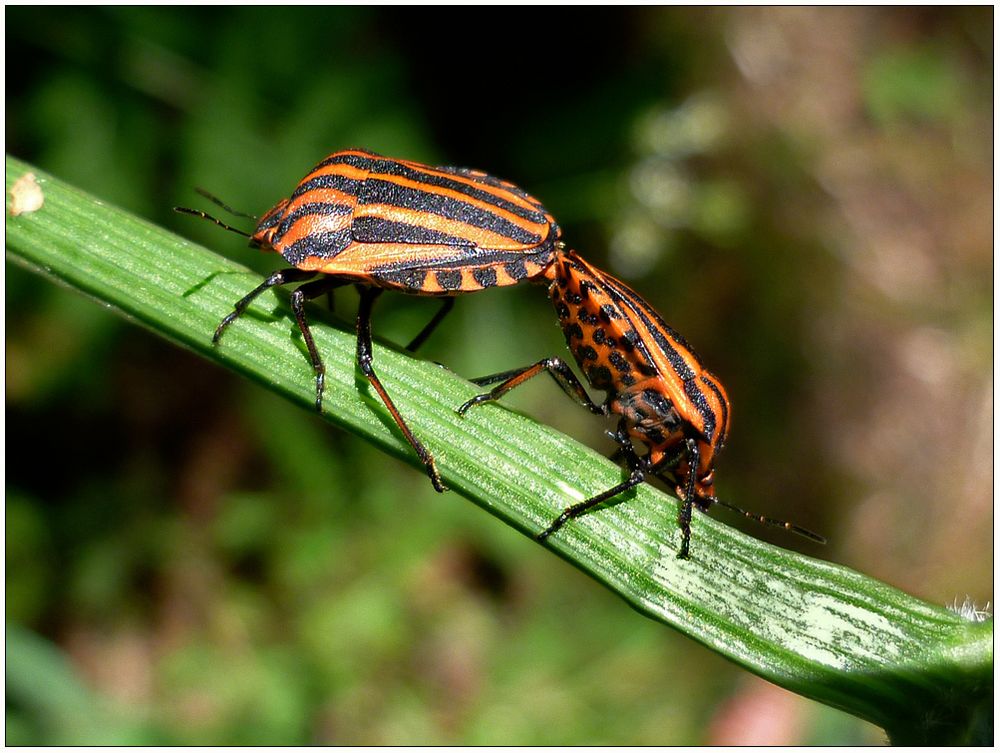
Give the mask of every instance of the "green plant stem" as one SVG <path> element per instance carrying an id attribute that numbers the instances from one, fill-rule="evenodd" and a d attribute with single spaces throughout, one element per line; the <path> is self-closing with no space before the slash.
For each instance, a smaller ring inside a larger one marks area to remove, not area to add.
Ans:
<path id="1" fill-rule="evenodd" d="M 677 501 L 645 484 L 625 501 L 567 525 L 545 545 L 620 595 L 641 613 L 667 624 L 774 683 L 885 727 L 894 742 L 952 743 L 976 741 L 987 727 L 992 703 L 992 620 L 977 623 L 845 568 L 770 546 L 702 514 L 694 516 L 692 559 L 678 560 Z M 259 282 L 259 275 L 6 156 L 6 187 L 31 168 L 46 194 L 43 209 L 6 220 L 8 258 L 89 295 L 153 331 L 264 384 L 309 410 L 314 403 L 312 372 L 286 302 L 268 291 L 215 348 L 210 335 L 235 302 Z M 561 509 L 621 481 L 622 471 L 606 459 L 552 429 L 498 406 L 483 406 L 460 418 L 454 410 L 479 389 L 443 368 L 377 345 L 374 364 L 408 423 L 434 454 L 448 486 L 529 536 L 543 529 Z M 323 417 L 422 469 L 378 398 L 355 367 L 355 334 L 317 321 L 313 332 L 328 369 Z"/>

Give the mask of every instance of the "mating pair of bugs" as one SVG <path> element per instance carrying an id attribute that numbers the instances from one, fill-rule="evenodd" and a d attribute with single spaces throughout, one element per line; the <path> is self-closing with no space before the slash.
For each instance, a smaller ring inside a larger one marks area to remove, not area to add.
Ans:
<path id="1" fill-rule="evenodd" d="M 784 528 L 820 542 L 824 539 L 798 526 L 748 512 L 717 499 L 714 488 L 714 464 L 728 434 L 731 407 L 720 379 L 707 370 L 685 340 L 635 291 L 566 248 L 555 220 L 538 201 L 516 186 L 479 171 L 450 167 L 435 167 L 383 157 L 362 149 L 334 152 L 313 168 L 290 194 L 266 213 L 249 236 L 199 210 L 177 207 L 178 211 L 199 215 L 250 239 L 250 245 L 279 253 L 292 267 L 275 272 L 239 301 L 215 331 L 214 343 L 260 294 L 273 286 L 303 282 L 291 295 L 291 305 L 316 375 L 316 407 L 321 408 L 325 370 L 305 316 L 304 302 L 342 286 L 355 284 L 361 295 L 357 319 L 357 363 L 424 466 L 436 490 L 446 490 L 432 454 L 415 435 L 381 383 L 372 363 L 371 312 L 376 298 L 386 289 L 417 295 L 443 297 L 443 306 L 406 349 L 414 352 L 452 308 L 454 296 L 529 281 L 545 283 L 571 352 L 590 386 L 607 394 L 605 401 L 595 403 L 567 363 L 555 356 L 528 366 L 473 380 L 479 386 L 497 385 L 458 408 L 460 415 L 481 403 L 493 401 L 539 373 L 547 372 L 570 397 L 597 415 L 619 417 L 614 437 L 630 475 L 619 484 L 563 511 L 537 538 L 543 541 L 570 520 L 654 476 L 673 483 L 682 502 L 679 523 L 682 534 L 679 558 L 689 557 L 691 511 L 720 504 L 764 524 Z"/>

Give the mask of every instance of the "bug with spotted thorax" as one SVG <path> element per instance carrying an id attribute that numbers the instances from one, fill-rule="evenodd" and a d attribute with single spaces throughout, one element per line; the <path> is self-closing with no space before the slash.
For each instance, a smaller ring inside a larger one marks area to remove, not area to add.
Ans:
<path id="1" fill-rule="evenodd" d="M 216 328 L 212 343 L 218 344 L 226 328 L 244 313 L 254 299 L 271 287 L 303 282 L 291 295 L 291 306 L 316 376 L 316 408 L 321 410 L 325 369 L 305 316 L 304 302 L 346 285 L 355 284 L 361 296 L 357 317 L 357 363 L 424 466 L 436 490 L 446 490 L 431 453 L 413 433 L 381 383 L 372 363 L 371 313 L 374 302 L 384 290 L 445 298 L 441 309 L 405 348 L 415 352 L 452 308 L 454 296 L 535 279 L 551 264 L 560 231 L 551 214 L 535 199 L 515 185 L 476 170 L 452 167 L 431 167 L 416 162 L 387 158 L 359 148 L 335 152 L 315 166 L 300 182 L 289 198 L 281 200 L 260 219 L 253 233 L 244 233 L 199 210 L 177 207 L 177 211 L 201 216 L 250 239 L 250 246 L 279 253 L 292 267 L 275 272 L 240 300 Z M 228 211 L 226 205 L 203 193 Z"/>
<path id="2" fill-rule="evenodd" d="M 655 475 L 672 482 L 682 503 L 679 519 L 682 537 L 679 558 L 689 557 L 693 506 L 705 511 L 716 503 L 766 525 L 780 527 L 822 543 L 822 537 L 793 524 L 750 513 L 717 498 L 714 486 L 715 462 L 729 431 L 730 403 L 720 380 L 708 370 L 682 336 L 670 327 L 646 301 L 630 288 L 557 242 L 556 259 L 543 273 L 549 281 L 548 291 L 563 330 L 568 347 L 591 387 L 608 393 L 604 403 L 594 402 L 568 365 L 556 356 L 528 366 L 472 380 L 482 386 L 500 383 L 489 392 L 473 397 L 457 409 L 461 415 L 477 404 L 494 401 L 536 375 L 547 371 L 568 395 L 594 414 L 619 416 L 617 429 L 612 435 L 629 471 L 628 478 L 615 486 L 568 508 L 535 538 L 543 541 L 567 523 Z M 647 453 L 640 457 L 634 442 L 646 445 Z"/>

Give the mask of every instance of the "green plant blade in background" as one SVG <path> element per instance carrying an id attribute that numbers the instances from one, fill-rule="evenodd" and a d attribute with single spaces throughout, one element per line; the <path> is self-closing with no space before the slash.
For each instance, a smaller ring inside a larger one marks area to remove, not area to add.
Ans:
<path id="1" fill-rule="evenodd" d="M 156 738 L 138 721 L 117 716 L 101 702 L 105 700 L 86 687 L 74 672 L 66 658 L 56 647 L 15 623 L 7 623 L 5 627 L 6 637 L 6 659 L 5 676 L 7 697 L 17 699 L 21 706 L 31 711 L 36 718 L 44 719 L 52 735 L 52 745 L 152 745 Z M 7 739 L 11 740 L 11 718 L 7 717 Z"/>
<path id="2" fill-rule="evenodd" d="M 992 620 L 979 622 L 919 600 L 851 570 L 773 547 L 701 514 L 693 522 L 692 559 L 677 560 L 676 501 L 645 484 L 630 499 L 568 525 L 546 545 L 617 593 L 643 614 L 669 625 L 778 685 L 844 710 L 884 727 L 895 743 L 985 743 L 992 738 Z M 234 303 L 261 280 L 245 268 L 85 194 L 8 156 L 6 188 L 29 169 L 37 175 L 46 199 L 41 210 L 6 219 L 8 258 L 84 293 L 163 336 L 230 367 L 312 410 L 313 373 L 286 303 L 273 293 L 263 294 L 217 348 L 211 345 L 212 332 Z M 462 418 L 453 410 L 479 390 L 443 367 L 376 346 L 375 369 L 413 429 L 434 454 L 447 485 L 526 534 L 535 534 L 566 506 L 619 482 L 622 472 L 614 464 L 558 432 L 498 406 L 486 406 Z M 354 332 L 324 324 L 319 316 L 313 332 L 328 369 L 323 417 L 416 466 L 421 466 L 356 367 Z"/>

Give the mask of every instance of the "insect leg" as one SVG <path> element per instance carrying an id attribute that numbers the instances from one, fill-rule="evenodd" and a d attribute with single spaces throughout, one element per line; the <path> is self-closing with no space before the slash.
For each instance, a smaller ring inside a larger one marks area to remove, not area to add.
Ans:
<path id="1" fill-rule="evenodd" d="M 696 439 L 688 437 L 684 442 L 686 450 L 689 471 L 685 480 L 682 505 L 678 520 L 682 534 L 682 544 L 677 558 L 688 559 L 691 534 L 690 524 L 692 516 L 692 511 L 695 500 L 695 484 L 700 458 L 700 453 Z"/>
<path id="2" fill-rule="evenodd" d="M 406 439 L 425 466 L 434 488 L 440 493 L 447 490 L 442 481 L 432 455 L 417 438 L 409 428 L 383 386 L 373 368 L 373 361 L 371 331 L 371 311 L 375 300 L 383 290 L 375 288 L 359 287 L 361 295 L 357 321 L 357 360 L 362 372 L 376 391 Z"/>
<path id="3" fill-rule="evenodd" d="M 676 484 L 676 479 L 665 475 L 666 474 L 675 474 L 677 466 L 688 452 L 688 448 L 686 442 L 682 442 L 670 450 L 669 454 L 665 454 L 655 465 L 649 468 L 649 472 L 666 483 L 672 486 Z M 695 503 L 700 505 L 700 500 L 696 498 Z"/>
<path id="4" fill-rule="evenodd" d="M 213 344 L 218 344 L 225 329 L 234 321 L 245 312 L 252 301 L 269 288 L 308 279 L 316 276 L 316 273 L 295 268 L 290 268 L 274 272 L 262 283 L 237 302 L 234 306 L 234 311 L 225 317 L 218 326 L 213 337 Z"/>
<path id="5" fill-rule="evenodd" d="M 350 283 L 350 281 L 333 277 L 326 277 L 306 283 L 295 290 L 291 296 L 291 306 L 298 326 L 308 350 L 309 357 L 316 375 L 316 411 L 322 411 L 322 398 L 325 382 L 325 368 L 314 341 L 305 314 L 305 302 L 330 292 L 334 289 Z"/>
<path id="6" fill-rule="evenodd" d="M 443 301 L 442 305 L 436 314 L 430 321 L 413 339 L 405 348 L 409 352 L 414 352 L 423 344 L 454 306 L 455 300 L 453 297 L 445 297 Z"/>
<path id="7" fill-rule="evenodd" d="M 503 382 L 489 392 L 477 395 L 458 408 L 457 412 L 462 416 L 471 407 L 482 403 L 495 401 L 511 390 L 544 371 L 548 372 L 565 393 L 579 404 L 597 415 L 607 415 L 606 407 L 595 403 L 589 396 L 577 377 L 566 363 L 558 357 L 549 357 L 529 366 L 471 380 L 476 384 L 482 386 Z"/>
<path id="8" fill-rule="evenodd" d="M 627 479 L 608 490 L 589 499 L 566 508 L 561 515 L 552 522 L 549 527 L 536 536 L 536 540 L 543 541 L 558 530 L 568 521 L 581 516 L 598 505 L 640 484 L 644 481 L 647 471 L 642 460 L 635 453 L 630 440 L 626 440 L 626 444 L 621 445 L 622 452 L 629 466 L 630 474 Z M 624 435 L 621 426 L 619 432 L 619 438 Z"/>

